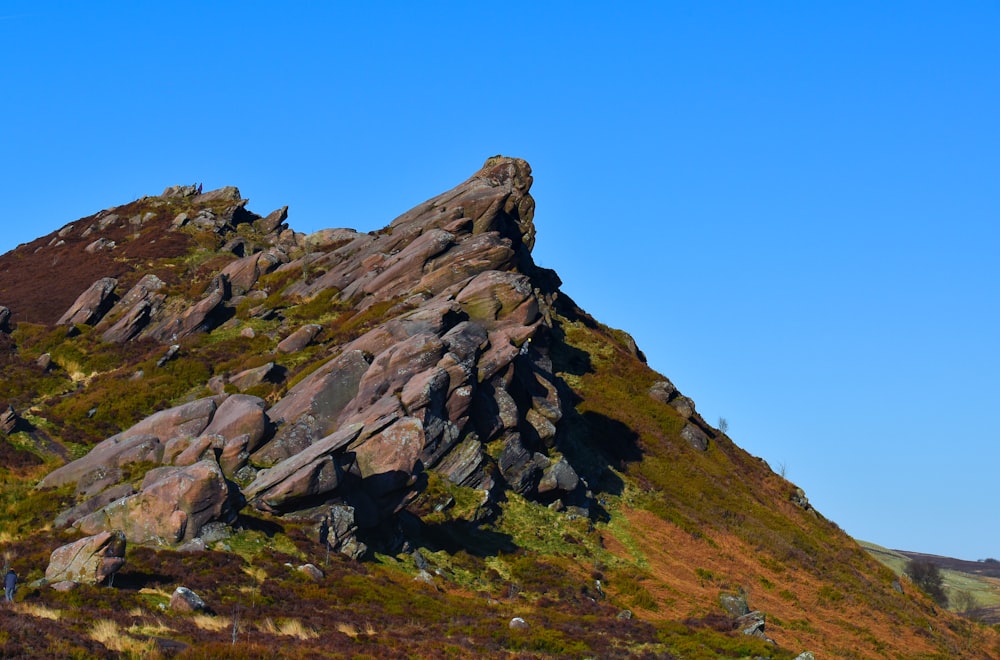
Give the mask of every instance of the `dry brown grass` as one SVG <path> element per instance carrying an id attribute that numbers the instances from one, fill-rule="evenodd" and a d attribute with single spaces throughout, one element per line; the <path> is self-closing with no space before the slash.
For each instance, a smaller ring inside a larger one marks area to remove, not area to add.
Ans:
<path id="1" fill-rule="evenodd" d="M 750 547 L 735 535 L 712 531 L 711 542 L 694 536 L 644 510 L 623 510 L 632 534 L 629 540 L 648 561 L 648 579 L 642 583 L 659 604 L 655 610 L 634 608 L 641 619 L 660 621 L 696 620 L 720 613 L 719 596 L 722 592 L 747 591 L 750 608 L 763 611 L 768 618 L 766 631 L 782 648 L 823 649 L 844 657 L 939 657 L 943 643 L 955 649 L 955 657 L 975 657 L 962 652 L 973 638 L 983 643 L 978 648 L 996 648 L 1000 635 L 994 628 L 976 627 L 947 613 L 939 614 L 949 619 L 949 626 L 935 625 L 935 635 L 920 633 L 915 623 L 930 618 L 930 602 L 926 611 L 911 606 L 906 619 L 899 612 L 887 613 L 854 595 L 837 598 L 837 585 L 826 584 L 811 572 L 795 565 L 762 561 L 762 550 Z M 610 535 L 606 540 L 609 551 L 627 552 L 624 542 Z M 904 597 L 899 595 L 898 607 L 903 608 Z M 834 595 L 823 599 L 823 593 Z"/>
<path id="2" fill-rule="evenodd" d="M 217 632 L 231 628 L 232 624 L 231 619 L 219 616 L 214 616 L 207 614 L 195 614 L 188 619 L 201 630 L 215 631 Z"/>
<path id="3" fill-rule="evenodd" d="M 349 622 L 339 622 L 335 628 L 338 632 L 344 634 L 353 639 L 361 635 L 368 636 L 374 636 L 377 632 L 371 623 L 366 623 L 364 627 L 360 630 L 353 624 Z"/>
<path id="4" fill-rule="evenodd" d="M 115 621 L 108 619 L 102 619 L 94 623 L 90 633 L 92 639 L 102 644 L 110 650 L 122 654 L 129 658 L 160 658 L 161 655 L 155 642 L 151 639 L 143 640 L 136 639 L 128 634 Z"/>
<path id="5" fill-rule="evenodd" d="M 19 614 L 53 621 L 57 621 L 61 619 L 63 614 L 61 610 L 49 608 L 43 605 L 39 604 L 23 602 L 14 603 L 14 610 Z"/>
<path id="6" fill-rule="evenodd" d="M 279 619 L 275 621 L 270 618 L 266 618 L 257 625 L 259 631 L 275 635 L 292 637 L 302 640 L 312 639 L 319 636 L 317 632 L 304 625 L 301 621 L 293 619 Z"/>

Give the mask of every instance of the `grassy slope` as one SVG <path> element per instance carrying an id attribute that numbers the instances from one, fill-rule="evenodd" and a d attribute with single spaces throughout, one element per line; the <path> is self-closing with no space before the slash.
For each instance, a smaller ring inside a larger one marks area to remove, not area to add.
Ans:
<path id="1" fill-rule="evenodd" d="M 1000 608 L 1000 577 L 978 574 L 962 568 L 967 562 L 942 557 L 937 558 L 944 588 L 949 600 L 949 609 L 993 621 L 997 620 L 997 612 Z M 913 554 L 893 550 L 865 541 L 859 541 L 860 545 L 881 563 L 888 567 L 898 576 L 903 576 L 908 562 L 914 558 Z"/>
<path id="2" fill-rule="evenodd" d="M 589 367 L 581 374 L 564 373 L 581 395 L 578 410 L 618 422 L 639 437 L 598 438 L 598 442 L 635 442 L 643 460 L 624 463 L 621 473 L 625 486 L 607 531 L 616 554 L 631 558 L 657 606 L 641 613 L 646 618 L 668 620 L 707 620 L 718 611 L 719 592 L 743 590 L 749 594 L 750 605 L 768 614 L 767 633 L 784 648 L 812 649 L 840 657 L 979 657 L 1000 654 L 996 632 L 935 610 L 928 599 L 901 595 L 891 588 L 896 574 L 877 563 L 838 527 L 813 511 L 801 509 L 790 501 L 796 487 L 772 472 L 763 462 L 746 454 L 721 433 L 705 453 L 692 449 L 677 435 L 684 421 L 671 418 L 673 411 L 645 394 L 659 376 L 634 359 L 618 334 L 590 321 L 586 316 L 566 309 L 561 325 L 569 343 L 588 356 Z M 569 372 L 580 372 L 578 365 L 568 364 Z"/>

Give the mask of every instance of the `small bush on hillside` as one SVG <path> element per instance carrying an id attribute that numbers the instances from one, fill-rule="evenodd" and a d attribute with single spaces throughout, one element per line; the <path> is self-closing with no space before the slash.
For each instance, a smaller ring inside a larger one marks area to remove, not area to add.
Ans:
<path id="1" fill-rule="evenodd" d="M 905 569 L 906 575 L 941 607 L 948 607 L 948 598 L 943 588 L 941 573 L 937 565 L 932 562 L 913 559 L 908 562 Z"/>

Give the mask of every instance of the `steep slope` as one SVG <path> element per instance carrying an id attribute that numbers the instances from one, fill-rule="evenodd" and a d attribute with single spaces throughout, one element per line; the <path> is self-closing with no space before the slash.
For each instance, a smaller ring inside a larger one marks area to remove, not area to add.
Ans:
<path id="1" fill-rule="evenodd" d="M 506 654 L 794 657 L 801 649 L 839 657 L 987 657 L 999 655 L 997 633 L 933 608 L 810 506 L 804 494 L 702 419 L 691 400 L 648 365 L 628 334 L 602 326 L 560 291 L 558 277 L 532 260 L 535 233 L 531 170 L 523 160 L 495 157 L 468 180 L 395 219 L 378 233 L 331 229 L 307 236 L 286 228 L 287 208 L 258 217 L 234 187 L 205 193 L 183 186 L 90 216 L 0 257 L 4 420 L 4 495 L 11 557 L 34 583 L 21 601 L 41 608 L 86 603 L 93 617 L 116 617 L 99 606 L 100 590 L 84 586 L 65 593 L 50 587 L 84 582 L 80 568 L 58 565 L 53 550 L 78 542 L 99 545 L 95 582 L 119 584 L 116 599 L 143 621 L 153 617 L 142 591 L 165 606 L 161 592 L 185 582 L 235 621 L 248 574 L 267 617 L 294 613 L 309 624 L 294 653 L 376 646 L 405 655 L 481 653 Z M 405 621 L 417 626 L 393 639 L 368 639 L 349 615 L 353 608 L 387 631 Z M 213 632 L 170 625 L 156 637 L 224 643 L 225 622 Z M 316 577 L 327 590 L 306 589 L 281 567 L 309 561 L 324 566 Z M 417 602 L 463 621 L 450 624 L 413 608 Z M 95 638 L 62 632 L 80 648 L 91 648 Z M 277 584 L 298 596 L 296 606 L 270 591 Z M 160 654 L 192 652 L 160 643 Z M 505 626 L 517 614 L 528 628 Z M 272 644 L 281 632 L 258 630 Z"/>

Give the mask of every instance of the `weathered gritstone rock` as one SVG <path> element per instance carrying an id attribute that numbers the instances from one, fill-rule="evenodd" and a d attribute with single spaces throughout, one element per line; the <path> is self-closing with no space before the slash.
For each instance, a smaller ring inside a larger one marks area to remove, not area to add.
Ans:
<path id="1" fill-rule="evenodd" d="M 191 590 L 182 586 L 178 586 L 171 596 L 169 603 L 169 607 L 171 611 L 185 613 L 190 613 L 199 612 L 207 610 L 207 606 L 204 600 L 197 594 Z"/>
<path id="2" fill-rule="evenodd" d="M 386 521 L 420 489 L 422 471 L 435 470 L 451 482 L 483 491 L 482 512 L 493 511 L 505 488 L 549 502 L 563 499 L 577 506 L 587 486 L 574 467 L 557 449 L 565 410 L 548 350 L 551 308 L 559 278 L 533 264 L 530 253 L 534 240 L 530 169 L 524 161 L 496 157 L 464 183 L 396 218 L 384 231 L 325 230 L 305 237 L 283 229 L 287 206 L 263 218 L 248 213 L 238 190 L 230 187 L 202 194 L 184 186 L 165 190 L 165 198 L 185 200 L 191 209 L 173 220 L 174 227 L 219 233 L 225 260 L 201 299 L 194 304 L 165 294 L 163 282 L 149 274 L 132 287 L 98 325 L 104 339 L 121 343 L 144 337 L 177 344 L 187 335 L 213 331 L 239 308 L 250 310 L 248 317 L 282 321 L 282 307 L 261 283 L 263 274 L 275 273 L 287 305 L 303 304 L 324 291 L 338 310 L 353 304 L 353 314 L 374 314 L 359 335 L 336 346 L 318 322 L 279 327 L 273 362 L 232 375 L 216 374 L 208 384 L 213 392 L 254 387 L 269 379 L 284 355 L 294 355 L 317 340 L 328 342 L 329 359 L 294 385 L 270 406 L 256 397 L 220 394 L 157 413 L 97 445 L 88 455 L 49 474 L 42 487 L 77 482 L 81 501 L 59 518 L 86 530 L 121 527 L 133 543 L 189 543 L 201 526 L 230 519 L 244 500 L 262 510 L 320 520 L 325 514 L 340 552 L 359 557 L 365 549 L 354 533 Z M 122 488 L 123 467 L 142 460 L 162 464 L 135 493 Z M 319 515 L 324 506 L 347 506 L 353 522 L 346 523 L 346 508 Z M 240 222 L 253 222 L 252 232 L 232 232 Z M 228 478 L 244 485 L 236 494 Z M 244 337 L 257 336 L 248 323 Z"/>
<path id="3" fill-rule="evenodd" d="M 318 333 L 322 330 L 322 326 L 318 324 L 306 324 L 298 329 L 279 343 L 276 347 L 276 351 L 282 353 L 295 353 L 311 343 Z"/>
<path id="4" fill-rule="evenodd" d="M 95 282 L 83 293 L 77 299 L 74 303 L 57 322 L 57 325 L 71 325 L 79 323 L 94 325 L 108 311 L 112 302 L 111 297 L 117 284 L 117 278 L 106 277 Z"/>
<path id="5" fill-rule="evenodd" d="M 335 463 L 334 454 L 345 447 L 359 436 L 363 428 L 359 423 L 341 429 L 269 469 L 260 471 L 255 480 L 242 490 L 250 502 L 258 500 L 269 507 L 280 507 L 289 501 L 311 497 L 333 491 L 339 485 L 341 468 Z"/>
<path id="6" fill-rule="evenodd" d="M 148 335 L 161 342 L 172 342 L 189 335 L 199 332 L 208 332 L 222 323 L 225 319 L 226 314 L 224 302 L 230 298 L 230 292 L 229 281 L 226 275 L 220 274 L 212 282 L 205 297 L 195 304 L 163 320 L 154 328 L 142 334 Z"/>
<path id="7" fill-rule="evenodd" d="M 67 581 L 91 584 L 100 584 L 116 573 L 125 564 L 126 537 L 120 530 L 101 532 L 61 547 L 52 552 L 45 574 L 45 580 L 49 583 L 57 583 Z"/>
<path id="8" fill-rule="evenodd" d="M 211 460 L 204 460 L 187 467 L 162 467 L 148 472 L 137 494 L 120 499 L 77 521 L 75 526 L 85 533 L 91 534 L 110 529 L 120 529 L 129 541 L 136 544 L 171 545 L 194 539 L 206 523 L 219 520 L 230 522 L 235 518 L 236 512 L 230 501 L 228 485 L 217 463 Z"/>

